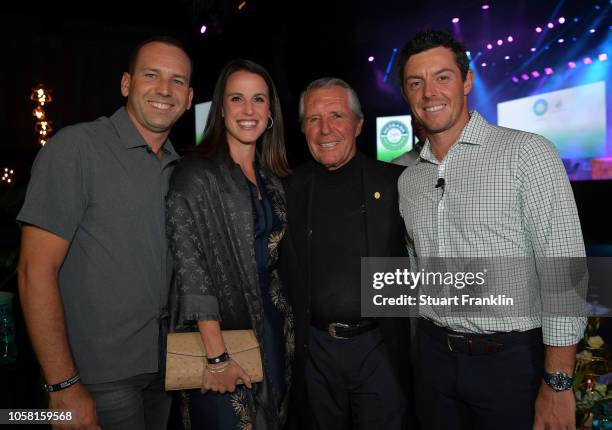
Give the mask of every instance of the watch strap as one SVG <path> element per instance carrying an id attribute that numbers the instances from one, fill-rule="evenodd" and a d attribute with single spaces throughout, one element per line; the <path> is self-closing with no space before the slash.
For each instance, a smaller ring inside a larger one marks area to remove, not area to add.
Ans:
<path id="1" fill-rule="evenodd" d="M 559 392 L 568 390 L 572 388 L 574 379 L 574 376 L 570 375 L 566 373 L 557 371 L 552 373 L 544 372 L 543 378 L 544 382 L 548 385 L 555 391 Z"/>
<path id="2" fill-rule="evenodd" d="M 216 357 L 212 358 L 207 358 L 207 363 L 211 365 L 213 365 L 229 361 L 230 357 L 227 351 L 222 354 Z"/>

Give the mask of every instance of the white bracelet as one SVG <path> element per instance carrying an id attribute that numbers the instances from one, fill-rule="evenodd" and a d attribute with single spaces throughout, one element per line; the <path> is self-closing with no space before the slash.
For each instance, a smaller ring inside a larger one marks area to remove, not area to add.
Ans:
<path id="1" fill-rule="evenodd" d="M 211 373 L 221 373 L 225 371 L 229 365 L 230 363 L 228 360 L 227 362 L 223 362 L 222 364 L 218 366 L 212 367 L 209 365 L 206 366 L 206 370 Z"/>

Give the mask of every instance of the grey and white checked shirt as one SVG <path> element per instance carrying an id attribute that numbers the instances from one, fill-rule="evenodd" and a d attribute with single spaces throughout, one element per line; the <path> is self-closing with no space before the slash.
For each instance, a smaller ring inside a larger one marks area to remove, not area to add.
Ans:
<path id="1" fill-rule="evenodd" d="M 470 120 L 442 162 L 434 158 L 428 140 L 421 153 L 419 162 L 404 171 L 399 180 L 400 211 L 405 222 L 411 255 L 418 257 L 521 257 L 533 258 L 535 268 L 539 257 L 585 257 L 584 245 L 573 193 L 557 151 L 551 143 L 541 136 L 489 124 L 475 111 L 471 111 Z M 528 316 L 497 318 L 440 316 L 430 307 L 421 306 L 419 314 L 455 331 L 479 333 L 523 331 L 542 326 L 545 345 L 564 346 L 576 344 L 582 337 L 587 318 L 575 317 L 542 317 L 536 314 Z M 528 288 L 514 277 L 508 280 L 517 288 Z M 444 187 L 435 187 L 439 178 L 444 178 Z"/>

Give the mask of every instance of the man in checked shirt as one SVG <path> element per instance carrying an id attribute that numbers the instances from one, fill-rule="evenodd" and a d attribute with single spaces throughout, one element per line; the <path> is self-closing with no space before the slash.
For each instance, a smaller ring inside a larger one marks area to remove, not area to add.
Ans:
<path id="1" fill-rule="evenodd" d="M 504 257 L 521 258 L 531 263 L 534 278 L 510 270 L 504 279 L 516 292 L 540 296 L 540 289 L 525 280 L 541 278 L 541 260 L 553 257 L 585 257 L 584 245 L 573 194 L 562 164 L 553 145 L 541 136 L 488 124 L 476 111 L 468 111 L 467 98 L 472 88 L 473 78 L 464 47 L 446 32 L 426 31 L 418 34 L 405 45 L 398 59 L 401 90 L 416 120 L 424 126 L 428 138 L 416 164 L 402 174 L 399 180 L 400 207 L 409 238 L 409 249 L 417 259 L 427 257 Z M 530 430 L 575 429 L 575 401 L 572 389 L 576 345 L 582 337 L 587 319 L 575 316 L 543 317 L 537 313 L 498 318 L 469 315 L 448 317 L 429 307 L 421 307 L 417 333 L 417 401 L 424 429 L 521 429 Z"/>

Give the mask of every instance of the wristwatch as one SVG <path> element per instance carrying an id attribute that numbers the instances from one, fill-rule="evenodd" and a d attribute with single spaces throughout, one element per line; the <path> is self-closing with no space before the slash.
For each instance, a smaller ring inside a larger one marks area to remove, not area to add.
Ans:
<path id="1" fill-rule="evenodd" d="M 554 391 L 559 392 L 565 391 L 571 389 L 573 384 L 574 377 L 566 373 L 561 372 L 557 372 L 552 373 L 544 372 L 543 378 L 545 383 L 551 387 Z"/>

